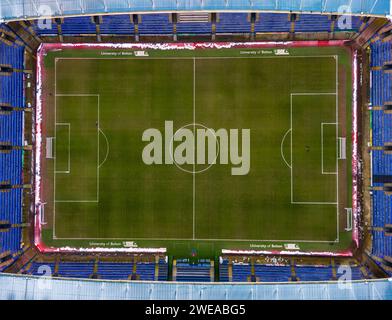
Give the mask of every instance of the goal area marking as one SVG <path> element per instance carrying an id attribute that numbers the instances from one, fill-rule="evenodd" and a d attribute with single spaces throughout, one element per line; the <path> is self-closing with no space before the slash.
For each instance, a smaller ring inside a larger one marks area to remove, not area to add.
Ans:
<path id="1" fill-rule="evenodd" d="M 321 173 L 324 175 L 333 174 L 331 175 L 336 175 L 337 173 L 337 167 L 335 171 L 326 171 L 324 168 L 324 126 L 327 125 L 335 126 L 339 125 L 335 122 L 333 123 L 327 122 L 322 122 L 321 125 Z M 335 137 L 336 139 L 339 137 Z"/>
<path id="2" fill-rule="evenodd" d="M 69 174 L 70 172 L 70 142 L 71 124 L 69 123 L 56 123 L 55 125 L 56 135 L 55 133 L 56 139 L 54 139 L 55 146 L 54 149 L 55 154 L 54 159 L 56 164 L 55 168 L 56 166 L 55 174 L 61 173 L 65 174 Z M 65 170 L 57 170 L 57 144 L 56 142 L 58 138 L 57 135 L 57 127 L 59 126 L 63 126 L 67 128 L 68 136 L 68 144 L 67 151 L 68 155 L 67 162 L 67 169 Z"/>

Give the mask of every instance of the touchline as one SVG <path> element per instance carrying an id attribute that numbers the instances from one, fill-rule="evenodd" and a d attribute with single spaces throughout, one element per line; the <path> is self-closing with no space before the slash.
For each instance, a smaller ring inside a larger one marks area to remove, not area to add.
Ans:
<path id="1" fill-rule="evenodd" d="M 198 165 L 231 164 L 231 175 L 247 175 L 250 170 L 250 129 L 226 129 L 222 128 L 215 130 L 207 127 L 201 124 L 194 123 L 186 125 L 174 132 L 173 121 L 165 121 L 163 134 L 160 130 L 153 128 L 149 128 L 144 131 L 142 135 L 142 141 L 147 142 L 142 152 L 142 159 L 145 164 L 150 165 L 175 164 L 181 169 L 181 165 Z M 192 173 L 198 173 L 194 169 Z"/>

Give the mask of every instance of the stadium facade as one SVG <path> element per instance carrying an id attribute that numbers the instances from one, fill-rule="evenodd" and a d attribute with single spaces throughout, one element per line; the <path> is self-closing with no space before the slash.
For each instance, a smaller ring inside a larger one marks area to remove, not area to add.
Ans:
<path id="1" fill-rule="evenodd" d="M 0 271 L 1 298 L 10 299 L 218 299 L 392 299 L 392 252 L 392 209 L 391 188 L 392 178 L 391 132 L 392 120 L 390 111 L 391 95 L 392 27 L 388 19 L 392 8 L 390 1 L 340 1 L 336 0 L 260 1 L 102 1 L 52 1 L 3 1 L 0 5 L 0 119 Z M 353 72 L 358 78 L 352 86 L 361 98 L 353 126 L 353 140 L 358 138 L 356 128 L 359 123 L 362 140 L 352 145 L 360 150 L 360 180 L 353 186 L 358 189 L 358 198 L 353 201 L 361 203 L 358 224 L 354 226 L 355 242 L 348 253 L 340 250 L 338 255 L 321 252 L 297 252 L 291 248 L 266 252 L 251 250 L 224 250 L 220 256 L 209 259 L 184 259 L 180 256 L 168 257 L 165 250 L 150 250 L 141 248 L 121 254 L 121 250 L 45 250 L 36 240 L 41 229 L 42 209 L 37 207 L 37 190 L 41 177 L 37 172 L 37 140 L 41 139 L 39 123 L 42 115 L 37 108 L 42 83 L 36 80 L 42 66 L 35 61 L 42 43 L 58 43 L 119 42 L 123 43 L 202 42 L 206 41 L 248 43 L 263 41 L 300 42 L 313 41 L 320 45 L 342 41 L 355 48 L 357 64 L 353 64 Z M 341 16 L 349 16 L 350 28 L 339 20 Z M 42 28 L 38 18 L 52 22 Z M 47 275 L 54 276 L 47 282 Z"/>

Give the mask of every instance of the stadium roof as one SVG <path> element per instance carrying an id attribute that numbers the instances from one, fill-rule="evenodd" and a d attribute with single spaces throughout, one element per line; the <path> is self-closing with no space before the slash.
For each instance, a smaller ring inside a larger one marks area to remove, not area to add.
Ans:
<path id="1" fill-rule="evenodd" d="M 42 299 L 78 300 L 85 299 L 130 299 L 135 300 L 139 299 L 148 300 L 170 299 L 185 300 L 216 299 L 230 300 L 235 299 L 255 300 L 268 299 L 292 299 L 296 300 L 317 299 L 357 299 L 361 300 L 374 299 L 392 299 L 392 278 L 379 280 L 353 282 L 345 285 L 336 282 L 322 283 L 302 283 L 256 284 L 198 283 L 194 284 L 169 282 L 164 283 L 156 282 L 143 282 L 87 280 L 60 279 L 46 280 L 40 277 L 0 274 L 0 299 L 16 299 L 20 300 L 25 299 L 29 300 Z"/>
<path id="2" fill-rule="evenodd" d="M 12 20 L 34 18 L 42 16 L 53 16 L 112 13 L 131 12 L 176 11 L 195 11 L 199 10 L 214 11 L 285 11 L 333 13 L 349 12 L 355 14 L 386 16 L 390 15 L 390 0 L 277 0 L 0 0 L 0 20 Z"/>

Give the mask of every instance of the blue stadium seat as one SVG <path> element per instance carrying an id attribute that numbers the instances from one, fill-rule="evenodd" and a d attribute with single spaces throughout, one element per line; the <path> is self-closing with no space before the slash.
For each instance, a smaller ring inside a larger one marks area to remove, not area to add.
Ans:
<path id="1" fill-rule="evenodd" d="M 193 23 L 187 22 L 183 22 L 181 23 L 177 23 L 177 33 L 180 34 L 186 34 L 190 35 L 195 34 L 211 34 L 212 30 L 212 24 L 209 22 L 191 22 Z"/>
<path id="2" fill-rule="evenodd" d="M 38 20 L 33 21 L 32 23 L 32 27 L 34 31 L 37 35 L 48 36 L 54 36 L 58 34 L 57 23 L 52 20 L 54 19 L 50 19 L 50 20 L 43 21 L 42 20 L 41 25 Z"/>
<path id="3" fill-rule="evenodd" d="M 95 34 L 96 32 L 96 27 L 95 23 L 92 22 L 92 18 L 87 16 L 85 17 L 76 17 L 64 18 L 64 21 L 61 27 L 62 29 L 62 34 L 65 35 L 70 35 L 91 34 Z"/>
<path id="4" fill-rule="evenodd" d="M 0 103 L 9 105 L 12 107 L 24 107 L 25 103 L 24 96 L 24 78 L 23 74 L 24 64 L 24 47 L 17 44 L 10 45 L 0 41 L 0 64 L 9 66 L 15 70 L 9 74 L 5 75 L 0 75 Z M 9 113 L 4 113 L 0 114 L 0 143 L 7 144 L 13 146 L 23 146 L 23 112 L 19 111 L 12 111 Z M 0 182 L 4 182 L 12 185 L 19 185 L 23 183 L 22 178 L 23 150 L 12 150 L 0 153 Z M 15 188 L 15 189 L 0 191 L 0 219 L 11 225 L 17 225 L 22 223 L 22 189 Z M 13 226 L 0 232 L 0 253 L 9 252 L 13 254 L 19 253 L 21 249 L 21 243 L 22 231 L 19 226 Z M 0 25 L 2 29 L 7 27 Z"/>
<path id="5" fill-rule="evenodd" d="M 255 32 L 289 32 L 291 24 L 288 18 L 288 14 L 286 13 L 281 14 L 269 13 L 261 13 L 259 14 L 259 18 L 255 23 Z"/>
<path id="6" fill-rule="evenodd" d="M 44 275 L 49 276 L 54 274 L 55 272 L 55 263 L 53 262 L 32 262 L 30 266 L 27 271 L 27 273 L 34 275 Z"/>
<path id="7" fill-rule="evenodd" d="M 227 282 L 231 279 L 229 279 L 229 274 L 228 267 L 229 263 L 228 263 L 227 259 L 224 259 L 220 262 L 219 267 L 219 280 L 222 282 Z"/>
<path id="8" fill-rule="evenodd" d="M 291 267 L 289 266 L 271 265 L 267 265 L 255 264 L 254 268 L 256 277 L 258 277 L 260 282 L 288 282 L 291 276 Z"/>
<path id="9" fill-rule="evenodd" d="M 216 33 L 250 33 L 251 29 L 250 25 L 250 21 L 248 21 L 248 13 L 219 13 L 219 19 L 216 24 Z"/>
<path id="10" fill-rule="evenodd" d="M 133 274 L 136 278 L 138 280 L 152 281 L 155 280 L 155 274 L 156 262 L 136 262 L 136 272 L 134 275 L 134 270 L 135 264 L 132 262 L 107 262 L 99 261 L 98 264 L 97 274 L 101 279 L 116 280 L 124 280 L 131 279 Z M 158 280 L 165 281 L 167 280 L 168 269 L 168 265 L 166 261 L 161 258 L 158 263 Z"/>
<path id="11" fill-rule="evenodd" d="M 133 263 L 129 263 L 119 262 L 116 263 L 112 262 L 99 262 L 98 265 L 98 270 L 97 272 L 101 279 L 122 280 L 126 280 L 132 274 L 133 268 Z"/>
<path id="12" fill-rule="evenodd" d="M 327 281 L 332 280 L 333 276 L 332 267 L 330 266 L 311 266 L 305 265 L 307 266 L 295 266 L 295 270 L 297 277 L 299 281 Z"/>
<path id="13" fill-rule="evenodd" d="M 139 275 L 139 280 L 147 280 L 151 281 L 155 280 L 155 262 L 144 263 L 142 262 L 138 262 L 136 265 L 136 274 Z"/>
<path id="14" fill-rule="evenodd" d="M 94 262 L 92 261 L 90 262 L 63 262 L 59 263 L 58 270 L 58 275 L 61 277 L 84 278 L 88 278 L 93 274 L 94 266 Z"/>
<path id="15" fill-rule="evenodd" d="M 251 265 L 248 263 L 233 263 L 232 268 L 232 281 L 235 282 L 246 282 L 250 280 L 248 279 L 251 275 Z"/>
<path id="16" fill-rule="evenodd" d="M 131 16 L 126 14 L 124 15 L 110 15 L 106 16 L 106 15 L 102 17 L 102 22 L 100 25 L 100 33 L 103 34 L 113 34 L 126 35 L 126 34 L 130 35 L 134 34 L 134 26 L 131 21 Z"/>
<path id="17" fill-rule="evenodd" d="M 331 21 L 327 15 L 304 14 L 299 14 L 298 17 L 297 21 L 295 21 L 295 32 L 327 32 L 331 31 Z"/>
<path id="18" fill-rule="evenodd" d="M 168 279 L 168 264 L 166 260 L 162 259 L 159 260 L 158 269 L 159 267 L 158 276 L 158 280 L 161 281 L 167 281 Z"/>
<path id="19" fill-rule="evenodd" d="M 211 266 L 211 262 L 207 260 L 205 261 L 200 261 L 196 264 L 190 263 L 186 260 L 177 260 L 176 269 L 176 281 L 202 282 L 208 282 L 213 281 L 210 274 Z"/>
<path id="20" fill-rule="evenodd" d="M 173 23 L 169 21 L 169 13 L 149 13 L 140 15 L 141 21 L 138 26 L 140 35 L 169 35 L 173 33 Z M 219 13 L 216 28 L 216 33 L 247 33 L 251 32 L 251 28 L 249 18 L 249 13 L 234 12 Z M 291 22 L 289 21 L 287 13 L 260 13 L 255 23 L 255 32 L 290 32 Z M 130 34 L 134 34 L 134 27 L 129 14 L 122 14 L 120 15 L 106 15 L 102 16 L 102 21 L 100 25 L 100 30 L 101 34 L 116 34 L 121 35 Z M 327 32 L 331 31 L 331 21 L 327 15 L 311 14 L 300 14 L 295 24 L 295 32 Z M 61 26 L 63 35 L 95 34 L 96 30 L 95 24 L 88 15 L 85 17 L 75 17 L 65 18 Z M 210 34 L 212 29 L 211 22 L 177 22 L 177 34 Z M 335 24 L 335 31 L 358 31 L 362 23 L 360 17 L 350 17 L 351 24 L 348 24 L 349 20 Z M 33 21 L 33 30 L 39 35 L 46 36 L 53 36 L 58 34 L 57 25 L 53 20 L 50 24 L 45 24 L 45 28 L 40 28 L 37 21 Z"/>
<path id="21" fill-rule="evenodd" d="M 141 21 L 138 25 L 139 35 L 168 35 L 173 33 L 173 24 L 169 20 L 169 14 L 147 14 L 141 16 Z"/>

